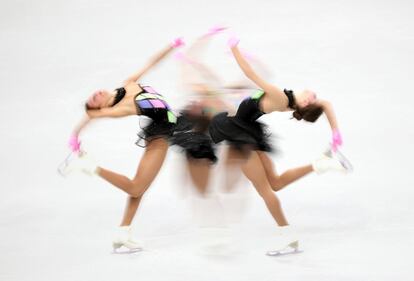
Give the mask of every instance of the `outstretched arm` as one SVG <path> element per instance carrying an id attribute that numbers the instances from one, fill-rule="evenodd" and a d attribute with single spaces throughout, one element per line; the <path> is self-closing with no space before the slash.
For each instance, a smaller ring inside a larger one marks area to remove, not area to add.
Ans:
<path id="1" fill-rule="evenodd" d="M 260 60 L 256 57 L 250 53 L 242 49 L 238 49 L 243 56 L 250 64 L 251 67 L 254 68 L 256 73 L 265 80 L 268 80 L 272 75 L 270 71 L 266 65 Z M 243 75 L 242 77 L 241 77 L 237 80 L 230 83 L 228 83 L 223 87 L 225 88 L 236 89 L 255 89 L 257 86 L 252 81 L 248 79 Z M 229 55 L 232 55 L 232 52 L 230 50 Z"/>
<path id="2" fill-rule="evenodd" d="M 177 53 L 175 58 L 182 62 L 181 78 L 184 84 L 192 85 L 198 78 L 202 78 L 203 83 L 211 85 L 216 88 L 220 87 L 222 83 L 221 79 L 208 67 L 200 61 L 201 54 L 205 49 L 215 34 L 224 29 L 220 27 L 217 27 L 210 29 L 208 33 L 199 38 L 193 43 L 190 45 L 185 53 Z"/>
<path id="3" fill-rule="evenodd" d="M 110 117 L 114 118 L 126 116 L 131 114 L 128 111 L 127 107 L 123 107 L 120 106 L 116 107 L 111 107 L 99 109 L 95 109 L 87 110 L 85 115 L 74 129 L 72 133 L 72 135 L 74 135 L 78 136 L 83 129 L 89 124 L 92 119 L 106 117 Z"/>
<path id="4" fill-rule="evenodd" d="M 135 83 L 147 72 L 157 64 L 164 58 L 173 50 L 178 47 L 182 46 L 184 43 L 182 39 L 178 38 L 173 41 L 173 42 L 153 56 L 147 63 L 144 67 L 126 79 L 124 83 L 125 85 L 131 83 L 131 82 Z"/>
<path id="5" fill-rule="evenodd" d="M 79 136 L 82 130 L 89 124 L 91 120 L 95 118 L 108 117 L 121 117 L 125 116 L 130 115 L 126 107 L 113 107 L 109 108 L 105 108 L 99 109 L 87 110 L 86 114 L 74 129 L 69 140 L 68 144 L 71 150 L 78 153 L 80 150 L 80 143 Z"/>
<path id="6" fill-rule="evenodd" d="M 229 41 L 229 45 L 231 48 L 232 53 L 236 60 L 239 66 L 248 79 L 249 79 L 262 89 L 278 104 L 285 106 L 286 101 L 286 97 L 281 89 L 269 83 L 263 79 L 255 72 L 239 50 L 237 46 L 238 40 L 232 37 Z"/>

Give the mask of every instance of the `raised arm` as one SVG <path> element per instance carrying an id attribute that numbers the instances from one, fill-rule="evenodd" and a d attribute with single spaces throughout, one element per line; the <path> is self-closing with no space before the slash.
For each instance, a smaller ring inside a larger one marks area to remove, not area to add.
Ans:
<path id="1" fill-rule="evenodd" d="M 184 85 L 192 84 L 200 78 L 204 82 L 201 82 L 217 88 L 222 85 L 222 81 L 211 69 L 201 62 L 200 58 L 202 53 L 204 52 L 214 35 L 216 35 L 227 28 L 216 26 L 211 28 L 207 33 L 200 37 L 193 43 L 190 45 L 185 53 L 181 52 L 176 54 L 175 58 L 182 62 L 181 77 Z"/>
<path id="2" fill-rule="evenodd" d="M 286 97 L 282 90 L 275 86 L 269 83 L 260 77 L 253 69 L 237 47 L 238 39 L 234 38 L 230 38 L 228 43 L 231 49 L 232 53 L 236 60 L 239 66 L 248 79 L 249 79 L 268 94 L 275 102 L 277 104 L 281 105 L 281 109 L 286 106 Z"/>
<path id="3" fill-rule="evenodd" d="M 135 83 L 147 72 L 157 64 L 164 58 L 173 50 L 178 47 L 182 46 L 184 43 L 182 39 L 178 38 L 173 41 L 173 42 L 153 56 L 147 63 L 144 67 L 126 79 L 124 83 L 125 85 L 131 83 L 131 82 Z"/>

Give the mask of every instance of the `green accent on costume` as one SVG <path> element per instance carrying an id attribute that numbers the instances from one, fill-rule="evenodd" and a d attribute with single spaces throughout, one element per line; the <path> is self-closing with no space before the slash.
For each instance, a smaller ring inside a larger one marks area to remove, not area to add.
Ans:
<path id="1" fill-rule="evenodd" d="M 203 107 L 202 109 L 202 113 L 212 113 L 216 110 L 214 108 L 210 107 Z"/>
<path id="2" fill-rule="evenodd" d="M 175 123 L 177 122 L 177 118 L 176 117 L 173 113 L 174 112 L 168 111 L 167 112 L 168 121 L 171 123 Z"/>
<path id="3" fill-rule="evenodd" d="M 251 99 L 259 99 L 264 95 L 264 91 L 262 90 L 257 90 L 252 96 L 251 94 Z"/>
<path id="4" fill-rule="evenodd" d="M 142 93 L 144 94 L 139 94 L 136 98 L 136 100 L 154 99 L 158 99 L 163 100 L 165 99 L 160 95 L 153 94 L 147 93 Z"/>

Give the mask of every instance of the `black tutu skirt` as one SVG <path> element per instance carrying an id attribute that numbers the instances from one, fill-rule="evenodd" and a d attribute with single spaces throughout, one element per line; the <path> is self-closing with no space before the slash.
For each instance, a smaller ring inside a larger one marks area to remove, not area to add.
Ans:
<path id="1" fill-rule="evenodd" d="M 141 126 L 141 130 L 138 134 L 138 140 L 136 141 L 136 145 L 142 147 L 146 147 L 147 142 L 159 138 L 164 138 L 168 140 L 171 138 L 174 132 L 176 125 L 175 123 L 166 122 L 166 121 L 157 122 L 151 119 L 149 119 L 147 124 L 143 126 Z"/>
<path id="2" fill-rule="evenodd" d="M 210 137 L 204 133 L 198 132 L 186 131 L 188 132 L 178 132 L 173 135 L 170 139 L 172 145 L 176 145 L 182 148 L 185 152 L 188 158 L 197 159 L 208 159 L 214 163 L 218 160 L 217 159 L 215 152 L 214 144 Z"/>
<path id="3" fill-rule="evenodd" d="M 184 132 L 193 130 L 194 126 L 194 122 L 193 121 L 189 119 L 187 115 L 182 115 L 178 116 L 176 125 L 175 130 L 175 132 Z"/>
<path id="4" fill-rule="evenodd" d="M 249 149 L 269 152 L 274 151 L 273 147 L 270 144 L 270 134 L 266 132 L 266 125 L 258 121 L 246 121 L 237 116 L 233 117 L 229 116 L 226 111 L 215 116 L 212 120 L 209 127 L 210 135 L 214 143 L 219 143 L 223 141 L 227 141 L 231 145 L 236 148 L 242 150 Z"/>
<path id="5" fill-rule="evenodd" d="M 173 136 L 169 139 L 172 145 L 176 145 L 182 148 L 186 154 L 187 158 L 198 159 L 208 159 L 214 163 L 218 160 L 217 159 L 215 152 L 214 144 L 207 132 L 197 131 L 195 130 L 198 126 L 200 122 L 188 114 L 182 113 L 182 115 L 178 117 L 177 122 Z"/>

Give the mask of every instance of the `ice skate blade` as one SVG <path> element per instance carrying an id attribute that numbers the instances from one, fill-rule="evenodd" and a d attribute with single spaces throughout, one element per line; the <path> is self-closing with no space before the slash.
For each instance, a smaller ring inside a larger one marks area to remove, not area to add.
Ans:
<path id="1" fill-rule="evenodd" d="M 65 178 L 69 175 L 74 171 L 77 170 L 72 167 L 71 168 L 71 163 L 79 158 L 84 157 L 86 154 L 86 152 L 82 150 L 78 151 L 80 152 L 70 152 L 62 162 L 63 163 L 60 163 L 57 169 L 58 174 Z"/>
<path id="2" fill-rule="evenodd" d="M 58 167 L 57 170 L 58 174 L 61 176 L 66 178 L 71 172 L 72 172 L 70 168 L 69 170 L 69 165 L 73 158 L 74 157 L 72 152 L 71 151 Z"/>
<path id="3" fill-rule="evenodd" d="M 324 155 L 330 158 L 333 158 L 338 160 L 344 169 L 344 173 L 349 173 L 353 172 L 353 167 L 351 163 L 345 155 L 338 149 L 334 152 L 331 148 L 329 148 L 325 151 Z"/>
<path id="4" fill-rule="evenodd" d="M 302 253 L 303 251 L 299 249 L 299 243 L 300 242 L 296 241 L 289 244 L 289 245 L 282 249 L 278 250 L 274 250 L 266 252 L 266 255 L 269 256 L 282 256 L 294 254 Z"/>
<path id="5" fill-rule="evenodd" d="M 122 244 L 118 243 L 113 243 L 113 249 L 112 253 L 115 254 L 130 254 L 139 252 L 143 251 L 143 247 L 131 248 L 126 247 Z"/>
<path id="6" fill-rule="evenodd" d="M 351 163 L 345 156 L 341 151 L 337 150 L 335 153 L 335 156 L 347 172 L 349 173 L 353 171 L 353 167 Z"/>
<path id="7" fill-rule="evenodd" d="M 127 254 L 125 255 L 141 252 L 144 250 L 142 248 L 138 248 L 136 249 L 127 249 L 123 250 L 117 249 L 113 249 L 112 254 L 119 255 L 123 255 Z"/>
<path id="8" fill-rule="evenodd" d="M 60 168 L 60 166 L 57 170 L 57 173 L 61 176 L 65 178 L 70 174 L 70 172 L 66 172 L 64 168 Z"/>
<path id="9" fill-rule="evenodd" d="M 280 250 L 270 251 L 266 252 L 266 255 L 269 256 L 275 257 L 278 256 L 285 256 L 289 255 L 302 253 L 304 251 L 297 249 L 289 251 L 278 251 Z"/>

